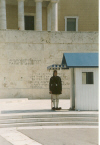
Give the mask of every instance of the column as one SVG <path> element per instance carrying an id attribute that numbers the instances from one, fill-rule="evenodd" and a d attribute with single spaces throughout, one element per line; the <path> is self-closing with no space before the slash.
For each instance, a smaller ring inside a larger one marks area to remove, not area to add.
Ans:
<path id="1" fill-rule="evenodd" d="M 18 29 L 20 30 L 24 30 L 25 29 L 24 18 L 24 0 L 18 0 Z"/>
<path id="2" fill-rule="evenodd" d="M 58 31 L 58 1 L 60 0 L 51 0 L 51 5 L 52 3 L 51 10 L 51 31 Z"/>
<path id="3" fill-rule="evenodd" d="M 36 4 L 36 31 L 42 31 L 42 0 L 35 0 Z"/>
<path id="4" fill-rule="evenodd" d="M 0 29 L 6 29 L 7 28 L 6 19 L 6 1 L 4 0 L 0 0 Z"/>
<path id="5" fill-rule="evenodd" d="M 51 31 L 51 3 L 50 3 L 47 8 L 47 31 Z"/>

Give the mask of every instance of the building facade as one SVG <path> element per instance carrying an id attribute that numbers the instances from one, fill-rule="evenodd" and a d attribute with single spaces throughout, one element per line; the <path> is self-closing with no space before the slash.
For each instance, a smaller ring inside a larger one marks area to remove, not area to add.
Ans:
<path id="1" fill-rule="evenodd" d="M 0 29 L 17 29 L 26 30 L 53 31 L 98 31 L 98 0 L 6 0 L 0 0 L 0 5 L 1 5 L 0 9 L 1 13 L 0 21 L 1 21 Z"/>
<path id="2" fill-rule="evenodd" d="M 45 99 L 50 98 L 49 89 L 49 80 L 52 75 L 52 71 L 47 71 L 47 66 L 54 64 L 61 64 L 62 56 L 63 58 L 63 53 L 71 53 L 82 52 L 80 53 L 89 52 L 98 52 L 98 1 L 96 0 L 51 0 L 18 0 L 0 0 L 0 69 L 0 90 L 1 88 L 0 94 L 0 98 L 11 98 L 26 97 L 32 99 L 38 99 L 43 98 Z M 70 75 L 70 70 L 61 70 L 57 73 L 62 79 L 63 88 L 61 98 L 70 98 L 70 86 L 71 82 Z"/>

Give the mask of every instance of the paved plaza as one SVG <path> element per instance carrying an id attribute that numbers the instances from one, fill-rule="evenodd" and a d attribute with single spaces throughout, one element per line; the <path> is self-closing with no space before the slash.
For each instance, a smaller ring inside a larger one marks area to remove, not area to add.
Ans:
<path id="1" fill-rule="evenodd" d="M 90 125 L 91 126 L 86 125 L 82 126 L 83 125 L 63 125 L 57 126 L 59 125 L 49 126 L 23 126 L 23 124 L 22 123 L 22 127 L 16 127 L 0 128 L 0 145 L 98 145 L 98 126 L 94 126 Z M 98 112 L 96 111 L 71 111 L 67 110 L 70 108 L 70 100 L 64 99 L 65 100 L 60 100 L 59 105 L 63 109 L 60 111 L 51 111 L 51 104 L 50 99 L 46 100 L 28 100 L 27 98 L 23 99 L 13 99 L 3 100 L 3 98 L 0 102 L 0 113 L 1 121 L 3 121 L 3 117 L 7 117 L 10 119 L 9 117 L 12 116 L 12 120 L 18 116 L 20 120 L 22 118 L 19 116 L 30 115 L 48 115 L 52 114 L 55 115 L 55 114 L 59 116 L 59 115 L 63 114 L 72 115 L 87 114 L 85 115 L 92 114 L 98 114 Z"/>
<path id="2" fill-rule="evenodd" d="M 94 128 L 56 128 L 54 129 L 50 128 L 48 129 L 30 129 L 18 130 L 22 133 L 26 135 L 36 141 L 42 144 L 43 145 L 98 145 L 98 129 Z"/>
<path id="3" fill-rule="evenodd" d="M 0 145 L 98 145 L 98 129 L 97 127 L 81 126 L 80 127 L 74 126 L 69 126 L 71 127 L 65 126 L 47 126 L 45 127 L 24 127 L 12 128 L 8 128 L 0 129 Z"/>

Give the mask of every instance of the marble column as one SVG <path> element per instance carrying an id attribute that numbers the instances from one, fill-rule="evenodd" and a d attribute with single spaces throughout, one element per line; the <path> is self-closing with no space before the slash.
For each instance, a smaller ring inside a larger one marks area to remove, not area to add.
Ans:
<path id="1" fill-rule="evenodd" d="M 24 18 L 24 0 L 18 0 L 18 29 L 20 30 L 24 30 L 25 29 Z"/>
<path id="2" fill-rule="evenodd" d="M 6 1 L 4 0 L 0 0 L 0 29 L 7 29 L 6 16 Z"/>
<path id="3" fill-rule="evenodd" d="M 36 31 L 42 31 L 42 0 L 35 0 L 36 4 Z"/>
<path id="4" fill-rule="evenodd" d="M 60 0 L 51 0 L 51 6 L 52 4 L 51 9 L 51 31 L 58 31 L 58 1 Z"/>
<path id="5" fill-rule="evenodd" d="M 51 31 L 51 3 L 50 3 L 47 8 L 47 31 Z"/>

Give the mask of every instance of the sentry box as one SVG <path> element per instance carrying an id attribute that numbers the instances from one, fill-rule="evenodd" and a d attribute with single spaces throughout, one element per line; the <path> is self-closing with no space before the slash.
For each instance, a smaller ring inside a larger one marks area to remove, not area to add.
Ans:
<path id="1" fill-rule="evenodd" d="M 70 81 L 70 109 L 81 110 L 94 111 L 98 110 L 99 103 L 98 102 L 98 79 L 99 81 L 98 72 L 99 72 L 98 67 L 98 53 L 64 53 L 61 65 L 55 64 L 48 67 L 46 68 L 49 69 L 70 69 L 71 80 Z"/>

